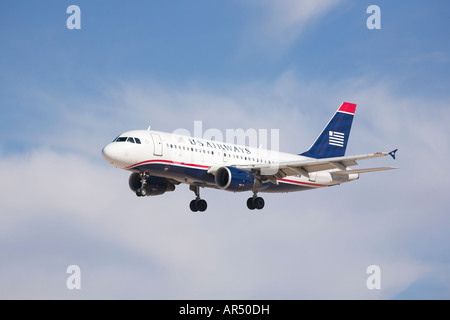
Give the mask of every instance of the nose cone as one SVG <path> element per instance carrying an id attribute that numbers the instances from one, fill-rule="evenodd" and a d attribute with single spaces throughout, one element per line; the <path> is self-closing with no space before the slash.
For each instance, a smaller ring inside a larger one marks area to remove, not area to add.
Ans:
<path id="1" fill-rule="evenodd" d="M 111 143 L 107 145 L 102 149 L 102 155 L 105 160 L 109 163 L 117 167 L 122 168 L 127 166 L 128 164 L 128 151 L 119 143 Z"/>
<path id="2" fill-rule="evenodd" d="M 114 165 L 115 164 L 114 161 L 117 161 L 117 155 L 114 149 L 115 149 L 112 143 L 111 143 L 107 145 L 102 149 L 102 155 L 105 160 L 110 163 Z"/>

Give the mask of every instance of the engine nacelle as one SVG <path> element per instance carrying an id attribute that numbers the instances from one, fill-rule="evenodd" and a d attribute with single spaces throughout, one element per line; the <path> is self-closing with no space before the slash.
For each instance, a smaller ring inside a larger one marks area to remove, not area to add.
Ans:
<path id="1" fill-rule="evenodd" d="M 217 170 L 215 177 L 215 182 L 218 187 L 225 190 L 232 191 L 247 191 L 252 189 L 255 183 L 255 178 L 253 174 L 249 171 L 232 167 L 222 167 Z"/>
<path id="2" fill-rule="evenodd" d="M 149 196 L 161 195 L 168 191 L 175 191 L 175 185 L 171 183 L 165 178 L 158 177 L 154 176 L 146 175 L 146 183 L 145 187 L 146 195 Z M 132 191 L 135 192 L 141 187 L 141 178 L 139 173 L 135 172 L 130 175 L 129 180 L 129 186 Z"/>

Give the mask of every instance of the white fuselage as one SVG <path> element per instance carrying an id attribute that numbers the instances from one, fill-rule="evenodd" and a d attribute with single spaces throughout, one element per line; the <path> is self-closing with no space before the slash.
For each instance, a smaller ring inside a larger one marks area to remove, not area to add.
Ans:
<path id="1" fill-rule="evenodd" d="M 163 132 L 146 130 L 127 131 L 120 135 L 124 141 L 115 141 L 105 146 L 102 152 L 104 158 L 110 163 L 119 168 L 136 172 L 147 172 L 151 175 L 170 179 L 182 183 L 216 188 L 213 173 L 220 167 L 247 166 L 269 164 L 276 173 L 278 163 L 308 159 L 308 157 L 263 149 L 243 146 Z M 354 174 L 335 176 L 331 174 L 338 169 L 310 173 L 309 177 L 301 175 L 287 176 L 270 183 L 259 189 L 260 192 L 290 192 L 335 185 L 357 179 L 359 174 Z"/>

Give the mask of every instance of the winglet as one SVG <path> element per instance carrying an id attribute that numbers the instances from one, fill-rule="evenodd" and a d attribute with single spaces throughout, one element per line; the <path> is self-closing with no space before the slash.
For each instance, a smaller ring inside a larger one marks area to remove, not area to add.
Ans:
<path id="1" fill-rule="evenodd" d="M 393 159 L 395 159 L 395 155 L 398 149 L 396 149 L 394 150 L 390 152 L 389 151 L 389 155 L 391 155 Z"/>

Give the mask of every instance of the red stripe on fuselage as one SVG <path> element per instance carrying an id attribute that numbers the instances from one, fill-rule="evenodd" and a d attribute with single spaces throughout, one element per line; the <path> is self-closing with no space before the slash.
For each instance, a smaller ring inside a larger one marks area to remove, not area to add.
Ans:
<path id="1" fill-rule="evenodd" d="M 146 160 L 148 161 L 143 161 L 132 165 L 125 168 L 123 169 L 130 169 L 134 167 L 149 163 L 155 163 L 153 162 L 162 163 L 166 163 L 170 164 L 187 166 L 192 167 L 200 168 L 204 169 L 208 169 L 210 167 L 208 166 L 200 165 L 196 164 L 192 164 L 180 162 L 171 161 L 167 160 Z"/>

